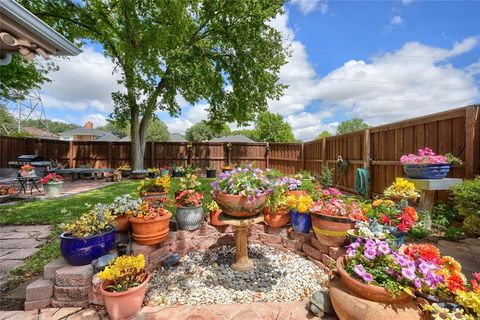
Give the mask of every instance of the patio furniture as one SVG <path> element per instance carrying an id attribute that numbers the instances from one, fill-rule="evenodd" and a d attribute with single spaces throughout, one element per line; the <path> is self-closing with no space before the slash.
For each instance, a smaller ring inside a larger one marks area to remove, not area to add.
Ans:
<path id="1" fill-rule="evenodd" d="M 66 169 L 56 169 L 53 171 L 57 174 L 62 175 L 70 175 L 72 181 L 75 181 L 75 175 L 78 179 L 83 180 L 86 175 L 93 175 L 95 181 L 97 179 L 100 174 L 100 178 L 104 177 L 105 173 L 113 173 L 115 169 L 107 168 L 100 169 L 92 168 L 68 168 Z"/>
<path id="2" fill-rule="evenodd" d="M 14 184 L 18 175 L 19 175 L 19 171 L 17 169 L 9 168 L 0 168 L 0 184 L 10 186 Z"/>
<path id="3" fill-rule="evenodd" d="M 456 185 L 462 183 L 463 179 L 453 178 L 444 178 L 442 179 L 407 179 L 415 184 L 416 189 L 420 191 L 421 198 L 420 199 L 419 208 L 420 210 L 428 213 L 427 222 L 427 227 L 430 231 L 432 222 L 431 217 L 431 212 L 433 208 L 435 193 L 436 191 L 449 190 L 451 186 Z"/>
<path id="4" fill-rule="evenodd" d="M 18 177 L 15 179 L 19 182 L 20 186 L 19 193 L 21 193 L 23 191 L 24 194 L 26 194 L 26 190 L 29 185 L 30 185 L 30 193 L 32 196 L 33 192 L 33 188 L 37 188 L 35 189 L 39 192 L 41 192 L 38 187 L 37 182 L 38 177 L 36 176 L 30 176 L 28 177 Z"/>

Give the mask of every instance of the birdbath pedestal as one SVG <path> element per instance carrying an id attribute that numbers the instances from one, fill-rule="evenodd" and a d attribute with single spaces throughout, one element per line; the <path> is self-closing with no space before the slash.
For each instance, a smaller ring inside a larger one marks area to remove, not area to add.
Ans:
<path id="1" fill-rule="evenodd" d="M 248 271 L 254 267 L 253 261 L 249 259 L 248 255 L 247 240 L 247 227 L 251 225 L 259 223 L 264 221 L 264 217 L 262 213 L 257 216 L 249 218 L 234 218 L 227 215 L 223 213 L 221 213 L 218 219 L 227 225 L 231 225 L 235 228 L 235 232 L 236 252 L 234 261 L 231 266 L 233 270 L 242 271 Z"/>

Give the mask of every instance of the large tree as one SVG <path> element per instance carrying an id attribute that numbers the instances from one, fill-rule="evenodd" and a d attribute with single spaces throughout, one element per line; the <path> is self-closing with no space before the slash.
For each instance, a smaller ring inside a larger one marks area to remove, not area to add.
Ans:
<path id="1" fill-rule="evenodd" d="M 285 121 L 281 115 L 277 113 L 272 113 L 267 111 L 260 113 L 255 121 L 255 125 L 254 129 L 256 133 L 257 141 L 278 142 L 295 142 L 294 134 L 293 133 L 292 128 L 289 123 Z"/>
<path id="2" fill-rule="evenodd" d="M 185 134 L 185 138 L 189 141 L 196 142 L 207 141 L 219 136 L 232 134 L 230 128 L 225 124 L 219 128 L 218 126 L 211 126 L 208 122 L 203 120 L 197 123 L 191 127 L 186 130 Z"/>
<path id="3" fill-rule="evenodd" d="M 369 128 L 369 126 L 363 119 L 357 118 L 353 118 L 353 119 L 341 122 L 338 126 L 337 129 L 337 134 L 343 134 L 356 131 L 363 130 Z"/>
<path id="4" fill-rule="evenodd" d="M 70 39 L 88 39 L 101 44 L 105 54 L 111 58 L 122 77 L 125 91 L 113 93 L 115 110 L 112 116 L 117 120 L 131 123 L 132 150 L 133 168 L 142 168 L 148 127 L 156 110 L 167 110 L 173 117 L 181 112 L 176 98 L 179 94 L 191 105 L 205 100 L 209 105 L 209 120 L 215 124 L 230 122 L 245 123 L 252 120 L 258 112 L 266 110 L 268 99 L 278 99 L 284 89 L 283 85 L 277 83 L 279 69 L 286 61 L 287 52 L 283 46 L 281 34 L 268 23 L 281 12 L 284 0 L 183 0 L 173 1 L 127 0 L 93 0 L 85 1 L 63 0 L 54 1 L 46 0 L 29 1 L 23 0 L 23 4 L 33 13 L 47 22 Z"/>
<path id="5" fill-rule="evenodd" d="M 326 138 L 331 136 L 331 133 L 329 131 L 325 130 L 323 131 L 319 134 L 317 135 L 315 139 L 321 139 Z"/>
<path id="6" fill-rule="evenodd" d="M 47 130 L 46 126 L 48 127 L 48 131 L 54 133 L 60 133 L 71 129 L 78 128 L 79 126 L 75 124 L 67 123 L 58 121 L 54 121 L 47 119 L 43 120 L 35 119 L 29 119 L 23 122 L 23 126 L 33 127 L 45 130 Z"/>

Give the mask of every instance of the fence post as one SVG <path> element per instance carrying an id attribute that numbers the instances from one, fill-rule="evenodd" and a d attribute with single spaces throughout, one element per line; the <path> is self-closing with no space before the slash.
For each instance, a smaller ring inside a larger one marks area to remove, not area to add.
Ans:
<path id="1" fill-rule="evenodd" d="M 480 107 L 477 106 L 466 107 L 465 122 L 466 133 L 465 140 L 465 174 L 466 178 L 472 178 L 479 173 L 480 155 Z"/>
<path id="2" fill-rule="evenodd" d="M 372 175 L 370 171 L 371 156 L 370 139 L 370 131 L 369 129 L 365 129 L 364 134 L 364 147 L 363 154 L 363 166 L 368 172 L 369 177 L 368 186 L 368 193 L 367 197 L 370 198 L 371 194 L 371 183 L 370 183 Z"/>
<path id="3" fill-rule="evenodd" d="M 266 169 L 270 168 L 269 167 L 269 159 L 270 147 L 269 142 L 266 142 L 265 154 L 266 164 Z"/>
<path id="4" fill-rule="evenodd" d="M 73 168 L 73 141 L 69 141 L 69 167 L 72 168 Z"/>

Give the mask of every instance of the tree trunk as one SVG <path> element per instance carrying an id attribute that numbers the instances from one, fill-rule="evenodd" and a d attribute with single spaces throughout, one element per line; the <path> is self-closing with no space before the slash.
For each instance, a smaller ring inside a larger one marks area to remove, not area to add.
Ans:
<path id="1" fill-rule="evenodd" d="M 131 151 L 132 165 L 133 169 L 144 169 L 144 158 L 146 146 L 147 134 L 147 130 L 149 123 L 150 116 L 145 115 L 140 121 L 139 113 L 132 110 L 131 133 Z"/>

